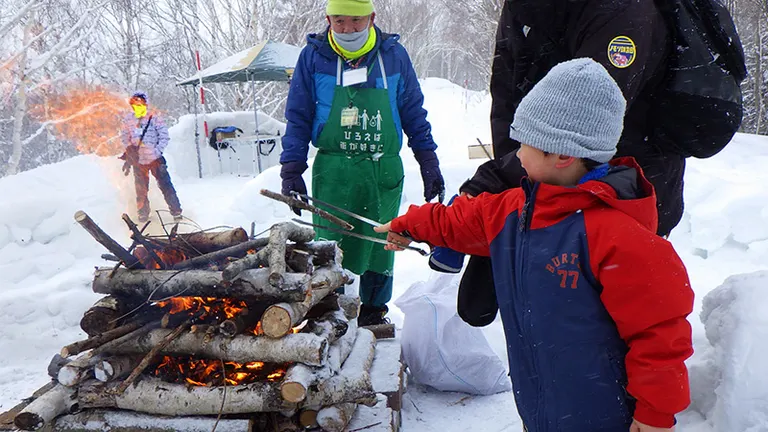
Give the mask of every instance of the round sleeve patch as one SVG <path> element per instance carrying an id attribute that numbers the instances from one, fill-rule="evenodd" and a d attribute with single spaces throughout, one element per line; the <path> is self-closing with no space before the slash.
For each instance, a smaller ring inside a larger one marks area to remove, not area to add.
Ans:
<path id="1" fill-rule="evenodd" d="M 627 68 L 634 62 L 636 55 L 636 46 L 633 40 L 626 36 L 617 36 L 610 41 L 607 52 L 610 63 L 617 68 Z"/>

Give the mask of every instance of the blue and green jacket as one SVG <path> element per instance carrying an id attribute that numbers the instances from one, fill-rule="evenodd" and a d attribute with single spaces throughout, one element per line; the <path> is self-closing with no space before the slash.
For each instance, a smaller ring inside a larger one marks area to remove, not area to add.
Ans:
<path id="1" fill-rule="evenodd" d="M 307 38 L 307 45 L 300 54 L 291 83 L 286 108 L 287 129 L 282 141 L 283 149 L 279 162 L 306 161 L 310 142 L 317 142 L 330 113 L 336 83 L 337 61 L 338 55 L 329 44 L 326 31 L 320 34 L 310 34 Z M 398 35 L 384 33 L 376 26 L 377 41 L 373 50 L 364 56 L 359 66 L 368 66 L 368 81 L 354 86 L 361 88 L 385 88 L 376 54 L 381 53 L 386 72 L 391 109 L 401 144 L 403 131 L 408 136 L 409 146 L 415 151 L 436 149 L 426 111 L 423 107 L 424 98 L 411 61 L 404 47 L 400 44 Z M 351 69 L 350 65 L 344 63 L 344 69 Z"/>

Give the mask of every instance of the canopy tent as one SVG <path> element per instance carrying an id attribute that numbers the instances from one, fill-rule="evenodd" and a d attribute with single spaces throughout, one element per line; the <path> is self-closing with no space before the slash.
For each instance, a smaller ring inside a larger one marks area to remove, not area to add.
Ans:
<path id="1" fill-rule="evenodd" d="M 192 76 L 178 83 L 178 85 L 199 85 L 202 74 L 202 84 L 211 83 L 245 82 L 252 81 L 289 81 L 292 75 L 300 53 L 301 48 L 288 44 L 270 41 L 266 41 L 228 57 Z"/>
<path id="2" fill-rule="evenodd" d="M 190 85 L 196 86 L 209 83 L 251 82 L 254 100 L 254 113 L 256 128 L 255 133 L 257 143 L 259 134 L 258 107 L 256 102 L 255 81 L 278 81 L 289 82 L 292 76 L 302 48 L 287 44 L 268 40 L 260 43 L 250 48 L 232 55 L 186 79 L 177 83 L 181 86 Z M 202 179 L 202 164 L 200 152 L 199 134 L 197 130 L 197 105 L 195 105 L 195 131 L 198 159 L 198 167 L 199 175 Z M 261 153 L 257 151 L 258 165 L 258 171 L 262 172 Z"/>

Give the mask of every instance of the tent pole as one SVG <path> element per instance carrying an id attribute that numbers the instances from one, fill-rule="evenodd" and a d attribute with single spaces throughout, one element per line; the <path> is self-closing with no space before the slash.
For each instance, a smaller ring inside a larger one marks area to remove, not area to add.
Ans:
<path id="1" fill-rule="evenodd" d="M 250 76 L 251 80 L 251 87 L 253 95 L 254 112 L 255 120 L 255 124 L 256 146 L 257 154 L 258 174 L 261 174 L 262 170 L 261 148 L 259 134 L 260 136 L 259 130 L 258 109 L 254 75 L 251 72 Z"/>
<path id="2" fill-rule="evenodd" d="M 195 126 L 194 133 L 195 137 L 196 153 L 198 169 L 198 174 L 200 179 L 202 179 L 202 164 L 201 157 L 200 142 L 198 120 L 198 104 L 195 100 L 194 107 L 194 120 Z M 193 85 L 194 91 L 195 93 L 197 89 L 197 85 Z"/>

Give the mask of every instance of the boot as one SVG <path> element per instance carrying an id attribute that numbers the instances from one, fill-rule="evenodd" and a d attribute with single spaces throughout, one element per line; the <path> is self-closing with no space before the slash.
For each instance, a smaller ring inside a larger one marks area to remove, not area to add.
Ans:
<path id="1" fill-rule="evenodd" d="M 358 326 L 370 326 L 384 324 L 388 324 L 390 321 L 385 316 L 388 311 L 388 307 L 385 305 L 380 307 L 365 305 L 361 305 L 358 321 Z"/>

